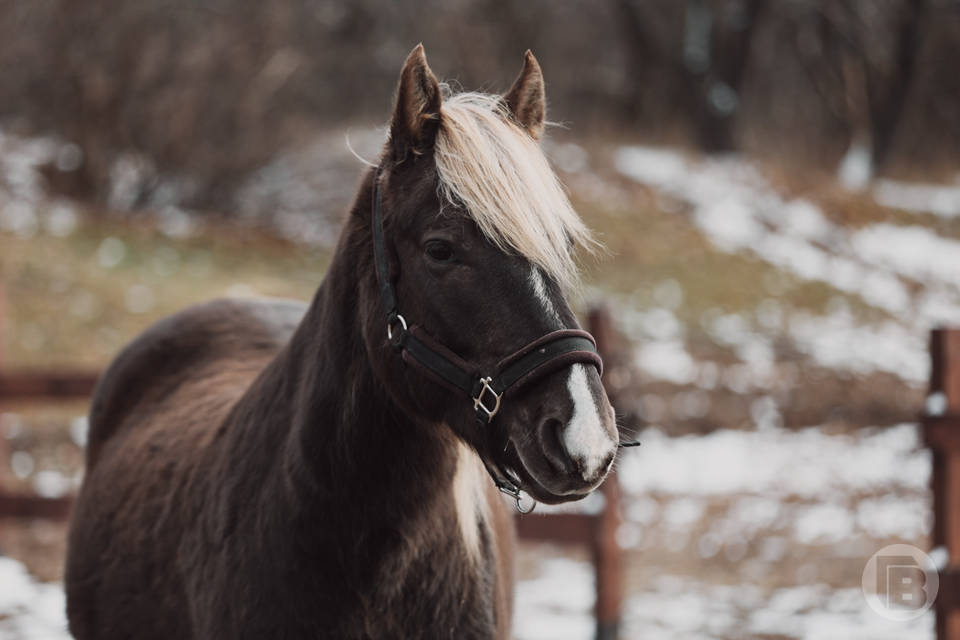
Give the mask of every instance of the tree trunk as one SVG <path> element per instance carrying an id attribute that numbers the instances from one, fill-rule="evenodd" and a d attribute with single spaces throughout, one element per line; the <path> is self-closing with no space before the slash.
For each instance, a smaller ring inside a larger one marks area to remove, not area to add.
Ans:
<path id="1" fill-rule="evenodd" d="M 870 106 L 873 147 L 872 163 L 874 176 L 887 164 L 891 150 L 913 80 L 920 43 L 921 28 L 927 0 L 908 0 L 899 12 L 899 17 L 894 64 L 888 82 L 882 83 L 872 74 L 867 75 L 867 88 Z"/>
<path id="2" fill-rule="evenodd" d="M 687 7 L 688 15 L 685 54 L 691 50 L 690 38 L 698 38 L 697 21 L 707 20 L 706 31 L 699 37 L 706 37 L 708 55 L 706 68 L 702 70 L 688 63 L 688 70 L 691 75 L 691 85 L 699 91 L 700 103 L 697 115 L 697 138 L 701 148 L 710 154 L 736 150 L 735 127 L 740 108 L 740 95 L 742 83 L 746 73 L 754 33 L 765 3 L 761 0 L 742 0 L 731 5 L 733 9 L 723 20 L 718 20 L 717 11 L 709 6 L 705 0 L 688 0 Z"/>

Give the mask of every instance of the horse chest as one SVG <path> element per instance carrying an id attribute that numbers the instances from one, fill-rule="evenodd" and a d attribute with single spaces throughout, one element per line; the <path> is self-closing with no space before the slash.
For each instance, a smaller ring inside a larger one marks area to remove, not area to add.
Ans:
<path id="1" fill-rule="evenodd" d="M 205 625 L 211 632 L 229 628 L 236 637 L 262 637 L 261 632 L 289 638 L 311 637 L 308 631 L 325 630 L 321 637 L 352 638 L 499 638 L 502 618 L 510 614 L 499 611 L 501 578 L 498 574 L 498 542 L 487 497 L 489 479 L 478 457 L 466 445 L 456 445 L 456 466 L 448 483 L 429 500 L 433 505 L 414 517 L 390 524 L 382 523 L 368 529 L 358 523 L 328 531 L 333 535 L 315 547 L 317 555 L 290 563 L 282 572 L 276 567 L 248 571 L 261 577 L 252 584 L 239 585 L 232 581 L 202 587 L 197 593 L 225 590 L 233 595 L 220 601 L 226 606 Z M 250 563 L 254 559 L 247 549 L 236 551 L 222 569 Z M 235 606 L 239 601 L 258 602 L 273 612 Z M 218 570 L 216 574 L 221 577 L 233 572 Z M 223 624 L 222 616 L 232 619 L 229 624 Z"/>
<path id="2" fill-rule="evenodd" d="M 500 580 L 498 574 L 498 542 L 487 494 L 489 479 L 480 459 L 465 445 L 458 443 L 456 447 L 456 466 L 448 492 L 440 501 L 441 507 L 411 525 L 409 530 L 398 532 L 401 542 L 393 551 L 385 556 L 370 599 L 364 602 L 362 635 L 369 637 L 442 638 L 492 638 L 498 636 L 498 618 L 508 614 L 498 610 Z"/>

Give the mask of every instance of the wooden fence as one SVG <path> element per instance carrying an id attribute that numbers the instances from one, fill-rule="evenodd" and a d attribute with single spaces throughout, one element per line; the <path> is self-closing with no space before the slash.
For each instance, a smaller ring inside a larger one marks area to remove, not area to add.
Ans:
<path id="1" fill-rule="evenodd" d="M 932 485 L 934 501 L 933 547 L 945 547 L 948 557 L 947 566 L 940 571 L 940 585 L 935 607 L 938 640 L 960 640 L 960 330 L 937 329 L 932 332 L 930 344 L 931 362 L 931 380 L 927 411 L 923 419 L 924 438 L 933 455 Z"/>
<path id="2" fill-rule="evenodd" d="M 96 372 L 70 371 L 40 371 L 6 372 L 3 367 L 4 325 L 7 317 L 4 290 L 0 282 L 0 412 L 5 404 L 12 401 L 19 403 L 50 403 L 65 399 L 83 399 L 89 397 L 93 390 L 98 376 Z M 3 487 L 3 467 L 0 467 L 0 520 L 13 517 L 64 518 L 68 515 L 72 502 L 72 496 L 50 498 L 10 491 Z M 10 458 L 5 439 L 0 436 L 0 465 L 5 466 Z"/>

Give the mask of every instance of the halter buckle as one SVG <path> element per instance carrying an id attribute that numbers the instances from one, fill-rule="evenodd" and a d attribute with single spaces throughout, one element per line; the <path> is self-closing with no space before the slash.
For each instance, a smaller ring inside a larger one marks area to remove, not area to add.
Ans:
<path id="1" fill-rule="evenodd" d="M 480 379 L 481 388 L 476 397 L 472 398 L 475 411 L 479 409 L 485 413 L 487 418 L 487 422 L 491 421 L 500 409 L 502 393 L 498 394 L 490 385 L 492 378 L 488 376 Z M 484 395 L 489 392 L 493 397 L 494 405 L 492 409 L 487 406 L 484 402 Z"/>

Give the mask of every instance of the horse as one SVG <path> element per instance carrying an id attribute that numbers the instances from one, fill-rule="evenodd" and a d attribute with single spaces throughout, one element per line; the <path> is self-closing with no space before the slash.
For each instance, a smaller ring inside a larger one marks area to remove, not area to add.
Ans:
<path id="1" fill-rule="evenodd" d="M 403 64 L 387 137 L 376 169 L 365 172 L 323 280 L 309 306 L 289 301 L 224 299 L 201 304 L 158 321 L 122 350 L 100 380 L 91 403 L 85 477 L 71 518 L 65 576 L 69 629 L 77 639 L 508 638 L 512 615 L 514 529 L 508 501 L 500 493 L 554 504 L 582 498 L 599 485 L 611 467 L 621 437 L 601 380 L 601 363 L 590 335 L 580 329 L 565 297 L 577 279 L 575 252 L 594 243 L 539 147 L 546 112 L 541 68 L 528 50 L 520 75 L 506 94 L 454 93 L 438 82 L 418 45 Z"/>

